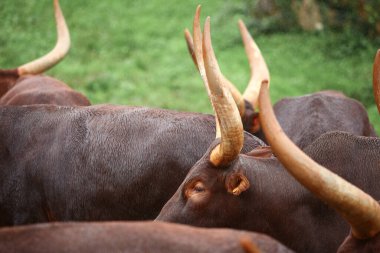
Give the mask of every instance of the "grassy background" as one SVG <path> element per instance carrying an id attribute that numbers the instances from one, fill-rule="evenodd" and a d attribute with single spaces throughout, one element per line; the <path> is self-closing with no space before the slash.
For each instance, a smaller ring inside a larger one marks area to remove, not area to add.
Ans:
<path id="1" fill-rule="evenodd" d="M 237 20 L 241 18 L 250 24 L 244 0 L 228 1 L 215 0 L 201 1 L 176 1 L 172 0 L 126 1 L 117 0 L 105 1 L 80 0 L 76 1 L 61 0 L 61 5 L 71 32 L 72 42 L 71 52 L 65 60 L 47 73 L 65 82 L 74 88 L 83 92 L 94 104 L 105 103 L 148 106 L 200 112 L 211 112 L 211 108 L 201 80 L 188 54 L 183 37 L 183 28 L 191 28 L 194 13 L 197 3 L 202 4 L 202 21 L 208 14 L 211 18 L 213 44 L 222 72 L 243 92 L 249 78 L 249 69 L 237 26 Z M 326 89 L 335 89 L 343 91 L 349 96 L 360 100 L 367 108 L 372 122 L 380 134 L 380 118 L 374 105 L 372 90 L 372 62 L 377 49 L 375 44 L 354 34 L 338 34 L 330 32 L 313 33 L 291 32 L 293 33 L 253 34 L 264 55 L 271 73 L 271 94 L 273 103 L 283 97 L 300 95 Z M 42 55 L 52 48 L 55 42 L 55 24 L 53 19 L 52 0 L 2 0 L 0 4 L 0 68 L 13 68 Z"/>

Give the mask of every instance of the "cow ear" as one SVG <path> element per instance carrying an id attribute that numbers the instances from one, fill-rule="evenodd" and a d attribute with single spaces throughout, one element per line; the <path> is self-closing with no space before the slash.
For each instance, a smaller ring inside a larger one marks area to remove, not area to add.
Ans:
<path id="1" fill-rule="evenodd" d="M 259 118 L 259 113 L 255 113 L 253 117 L 253 119 L 251 131 L 252 133 L 256 133 L 260 131 L 261 127 L 261 126 Z"/>
<path id="2" fill-rule="evenodd" d="M 247 153 L 246 154 L 246 155 L 251 156 L 257 158 L 269 158 L 273 157 L 273 153 L 270 146 L 260 146 Z"/>
<path id="3" fill-rule="evenodd" d="M 240 195 L 240 194 L 248 189 L 250 185 L 248 178 L 242 173 L 244 172 L 235 172 L 237 171 L 233 172 L 226 177 L 225 185 L 228 192 L 236 196 Z"/>

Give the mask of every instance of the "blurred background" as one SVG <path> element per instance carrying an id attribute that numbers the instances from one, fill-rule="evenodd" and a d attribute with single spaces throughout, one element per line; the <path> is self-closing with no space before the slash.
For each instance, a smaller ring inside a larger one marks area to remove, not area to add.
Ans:
<path id="1" fill-rule="evenodd" d="M 329 0 L 325 1 L 309 0 L 238 0 L 230 1 L 210 0 L 206 1 L 152 0 L 141 1 L 121 0 L 100 1 L 80 0 L 76 1 L 60 0 L 61 6 L 71 33 L 72 44 L 70 53 L 62 62 L 46 73 L 82 92 L 95 104 L 106 103 L 167 108 L 177 110 L 212 113 L 212 110 L 200 77 L 188 53 L 183 34 L 184 28 L 192 29 L 193 16 L 197 5 L 202 4 L 202 23 L 207 16 L 211 16 L 211 23 L 213 44 L 222 72 L 243 92 L 249 79 L 249 67 L 236 22 L 241 19 L 245 22 L 266 59 L 271 75 L 271 95 L 273 103 L 285 97 L 302 95 L 324 89 L 342 90 L 346 95 L 359 100 L 366 106 L 375 129 L 380 133 L 380 118 L 375 107 L 372 89 L 372 66 L 375 54 L 380 45 L 380 0 Z M 46 53 L 54 46 L 56 36 L 52 0 L 1 0 L 0 5 L 0 68 L 14 68 Z"/>

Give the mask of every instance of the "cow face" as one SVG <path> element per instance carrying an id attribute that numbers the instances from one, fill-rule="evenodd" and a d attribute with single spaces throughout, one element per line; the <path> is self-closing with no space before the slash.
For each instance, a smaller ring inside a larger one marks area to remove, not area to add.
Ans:
<path id="1" fill-rule="evenodd" d="M 239 228 L 245 225 L 248 214 L 246 206 L 253 199 L 260 198 L 267 198 L 260 195 L 256 189 L 253 175 L 252 166 L 259 167 L 268 163 L 267 159 L 272 157 L 271 149 L 264 147 L 260 147 L 244 155 L 240 155 L 228 165 L 216 166 L 210 161 L 210 154 L 215 147 L 221 142 L 217 138 L 206 153 L 193 167 L 177 191 L 163 208 L 156 220 L 188 224 L 206 227 L 228 227 Z M 271 163 L 275 159 L 270 159 Z"/>
<path id="2" fill-rule="evenodd" d="M 244 200 L 246 195 L 245 191 L 250 187 L 250 183 L 246 176 L 239 159 L 236 159 L 228 165 L 222 168 L 214 166 L 210 161 L 210 154 L 213 148 L 219 144 L 219 141 L 215 141 L 203 158 L 197 162 L 172 198 L 167 203 L 163 208 L 157 220 L 161 220 L 195 225 L 207 227 L 217 226 L 222 227 L 227 225 L 231 226 L 232 221 L 238 223 L 242 217 L 241 213 Z"/>

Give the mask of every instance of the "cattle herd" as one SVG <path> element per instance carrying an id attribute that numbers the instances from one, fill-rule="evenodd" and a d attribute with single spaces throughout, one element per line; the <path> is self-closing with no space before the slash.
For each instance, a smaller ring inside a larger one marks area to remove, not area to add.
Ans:
<path id="1" fill-rule="evenodd" d="M 214 110 L 214 115 L 130 106 L 91 105 L 87 98 L 60 81 L 41 74 L 63 59 L 70 47 L 70 36 L 58 0 L 54 0 L 58 39 L 55 48 L 43 57 L 13 69 L 0 71 L 0 227 L 0 252 L 351 252 L 380 252 L 380 171 L 380 142 L 362 104 L 338 91 L 329 90 L 281 100 L 272 107 L 269 97 L 270 75 L 262 54 L 241 20 L 239 26 L 251 70 L 251 79 L 243 94 L 221 73 L 211 43 L 210 17 L 206 19 L 202 33 L 200 21 L 200 5 L 195 11 L 192 35 L 186 28 L 185 37 L 190 54 L 202 79 Z M 377 52 L 373 69 L 373 85 L 375 100 L 380 112 L 380 51 Z"/>

